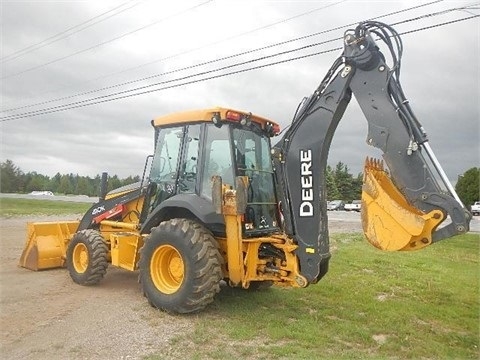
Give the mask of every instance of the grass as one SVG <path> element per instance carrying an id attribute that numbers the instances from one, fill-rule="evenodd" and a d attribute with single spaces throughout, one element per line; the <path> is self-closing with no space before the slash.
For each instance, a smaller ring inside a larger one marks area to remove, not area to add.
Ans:
<path id="1" fill-rule="evenodd" d="M 38 199 L 22 199 L 8 198 L 0 197 L 0 216 L 6 217 L 10 216 L 29 215 L 49 215 L 72 214 L 81 214 L 86 212 L 91 206 L 91 204 L 87 203 Z"/>
<path id="2" fill-rule="evenodd" d="M 416 252 L 404 253 L 388 253 L 377 250 L 366 243 L 361 234 L 333 235 L 332 243 L 334 250 L 329 273 L 320 283 L 304 289 L 288 289 L 276 288 L 255 292 L 224 288 L 210 307 L 193 318 L 195 323 L 193 332 L 173 339 L 169 347 L 145 358 L 149 360 L 169 358 L 210 359 L 240 358 L 245 359 L 354 359 L 363 358 L 386 359 L 476 359 L 480 358 L 479 273 L 479 234 L 466 234 Z"/>
<path id="3" fill-rule="evenodd" d="M 480 359 L 480 333 L 480 236 L 470 233 L 440 243 L 417 252 L 386 253 L 371 247 L 360 234 L 334 234 L 331 239 L 333 254 L 329 272 L 321 282 L 304 289 L 288 289 L 276 288 L 255 292 L 224 288 L 210 307 L 200 314 L 189 316 L 194 327 L 192 332 L 174 337 L 168 346 L 145 358 L 151 360 L 174 358 L 197 359 L 357 359 L 361 358 L 384 359 Z M 86 212 L 90 204 L 58 201 L 0 198 L 0 217 L 31 214 L 69 214 Z"/>

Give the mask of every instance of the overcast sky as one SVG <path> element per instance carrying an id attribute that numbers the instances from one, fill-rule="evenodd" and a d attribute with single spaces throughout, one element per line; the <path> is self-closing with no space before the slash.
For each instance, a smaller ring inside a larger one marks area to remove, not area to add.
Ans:
<path id="1" fill-rule="evenodd" d="M 153 135 L 150 119 L 172 112 L 217 106 L 231 107 L 252 112 L 279 122 L 283 127 L 289 124 L 299 102 L 316 88 L 340 51 L 336 51 L 264 68 L 90 106 L 12 120 L 8 116 L 77 102 L 159 82 L 171 81 L 164 85 L 179 85 L 196 77 L 180 81 L 176 79 L 340 37 L 350 24 L 428 3 L 419 1 L 261 1 L 194 0 L 186 1 L 123 0 L 111 1 L 2 1 L 0 7 L 1 27 L 1 116 L 5 121 L 0 122 L 0 161 L 11 160 L 25 172 L 33 171 L 51 176 L 58 172 L 94 176 L 104 171 L 124 177 L 141 174 L 146 156 L 153 151 Z M 471 167 L 480 166 L 479 131 L 479 99 L 480 83 L 479 68 L 480 26 L 479 17 L 402 36 L 404 48 L 401 78 L 404 90 L 416 114 L 429 136 L 431 145 L 451 181 Z M 354 175 L 361 171 L 365 155 L 381 155 L 365 144 L 367 122 L 353 99 L 334 137 L 329 159 L 331 166 L 342 160 Z M 478 1 L 439 1 L 434 4 L 377 19 L 390 24 L 445 10 L 475 4 L 472 8 L 452 11 L 395 26 L 398 33 L 480 14 Z M 343 46 L 340 39 L 321 45 L 201 76 L 207 77 Z M 248 53 L 220 61 L 212 61 L 243 52 Z M 341 25 L 341 30 L 325 32 Z M 303 40 L 287 42 L 301 36 Z"/>

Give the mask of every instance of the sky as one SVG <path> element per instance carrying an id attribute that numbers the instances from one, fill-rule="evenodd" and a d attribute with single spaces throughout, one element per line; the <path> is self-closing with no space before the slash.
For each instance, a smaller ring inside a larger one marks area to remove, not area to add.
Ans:
<path id="1" fill-rule="evenodd" d="M 429 29 L 403 35 L 402 85 L 411 106 L 429 136 L 431 146 L 452 183 L 468 169 L 480 166 L 480 78 L 479 74 L 480 22 L 478 17 L 446 25 L 442 23 L 480 14 L 478 1 L 370 1 L 336 0 L 332 1 L 218 0 L 156 1 L 152 0 L 82 1 L 0 1 L 1 37 L 0 76 L 0 162 L 10 159 L 24 172 L 35 172 L 50 176 L 71 173 L 92 177 L 105 171 L 123 177 L 142 174 L 146 156 L 153 152 L 153 130 L 149 121 L 158 116 L 179 111 L 220 106 L 248 111 L 276 121 L 283 127 L 289 124 L 300 101 L 314 91 L 341 51 L 328 51 L 341 46 L 343 32 L 358 22 L 373 18 L 391 25 L 400 33 L 436 25 Z M 336 132 L 329 155 L 329 165 L 334 166 L 341 160 L 355 176 L 362 171 L 365 155 L 381 157 L 381 152 L 366 145 L 367 122 L 353 98 Z M 323 51 L 322 54 L 202 81 L 197 80 Z M 135 96 L 133 89 L 154 90 L 171 87 Z M 124 98 L 109 102 L 115 92 Z M 102 103 L 87 106 L 93 97 Z M 73 103 L 76 108 L 58 112 Z M 306 49 L 273 55 L 306 46 Z M 33 116 L 46 111 L 54 112 Z"/>

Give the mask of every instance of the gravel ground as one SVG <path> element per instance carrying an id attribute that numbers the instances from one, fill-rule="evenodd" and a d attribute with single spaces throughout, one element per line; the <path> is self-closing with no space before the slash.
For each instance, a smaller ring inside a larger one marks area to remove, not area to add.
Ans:
<path id="1" fill-rule="evenodd" d="M 62 269 L 35 272 L 17 266 L 23 246 L 27 221 L 55 221 L 61 219 L 56 217 L 39 217 L 32 219 L 25 217 L 0 219 L 0 358 L 7 359 L 137 359 L 169 346 L 169 340 L 176 335 L 191 331 L 194 318 L 169 315 L 150 307 L 142 295 L 137 280 L 138 274 L 110 267 L 105 278 L 97 287 L 83 287 L 73 283 L 66 270 Z M 62 217 L 63 221 L 73 217 Z"/>
<path id="2" fill-rule="evenodd" d="M 110 267 L 105 278 L 97 287 L 82 287 L 73 283 L 66 270 L 62 269 L 34 272 L 17 266 L 23 248 L 27 221 L 52 221 L 73 219 L 77 216 L 63 217 L 28 217 L 0 218 L 0 358 L 8 359 L 138 359 L 163 349 L 162 353 L 171 353 L 169 340 L 178 335 L 184 335 L 194 330 L 196 316 L 172 316 L 150 307 L 141 293 L 137 278 L 138 274 Z M 329 214 L 329 222 L 330 232 L 361 232 L 360 216 L 356 213 L 336 212 Z M 478 227 L 480 221 L 474 219 Z"/>

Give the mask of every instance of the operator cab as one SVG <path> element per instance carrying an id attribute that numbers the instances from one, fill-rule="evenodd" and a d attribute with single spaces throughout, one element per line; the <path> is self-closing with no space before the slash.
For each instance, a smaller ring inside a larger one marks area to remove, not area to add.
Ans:
<path id="1" fill-rule="evenodd" d="M 248 176 L 247 203 L 243 225 L 244 236 L 255 236 L 279 231 L 278 202 L 275 193 L 274 175 L 270 151 L 270 137 L 278 134 L 279 126 L 268 120 L 248 113 L 222 108 L 172 114 L 153 120 L 152 124 L 155 128 L 155 150 L 149 180 L 152 189 L 148 217 L 162 218 L 185 217 L 195 217 L 218 236 L 224 235 L 225 228 L 222 216 L 215 213 L 212 203 L 212 175 L 220 176 L 224 185 L 235 190 L 236 176 Z"/>

